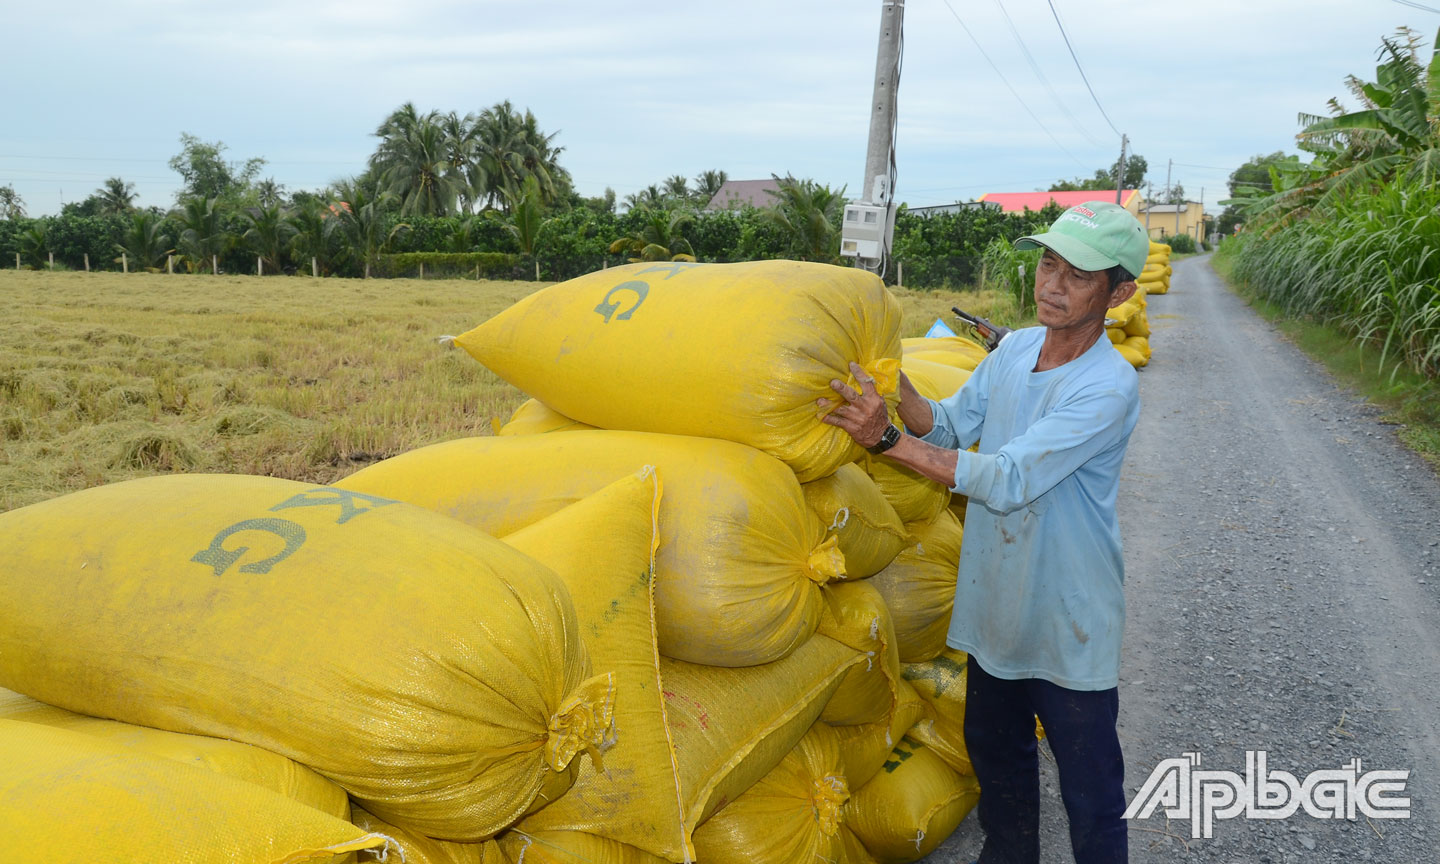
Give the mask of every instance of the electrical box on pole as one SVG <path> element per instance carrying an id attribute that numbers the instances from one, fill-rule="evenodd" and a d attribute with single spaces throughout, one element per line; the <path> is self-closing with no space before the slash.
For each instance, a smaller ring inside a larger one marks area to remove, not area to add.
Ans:
<path id="1" fill-rule="evenodd" d="M 864 178 L 861 188 L 863 198 L 846 204 L 841 229 L 841 255 L 858 259 L 858 265 L 875 272 L 882 269 L 889 252 L 893 235 L 895 207 L 893 197 L 896 170 L 895 161 L 896 99 L 903 47 L 903 26 L 904 0 L 882 0 L 882 13 Z"/>

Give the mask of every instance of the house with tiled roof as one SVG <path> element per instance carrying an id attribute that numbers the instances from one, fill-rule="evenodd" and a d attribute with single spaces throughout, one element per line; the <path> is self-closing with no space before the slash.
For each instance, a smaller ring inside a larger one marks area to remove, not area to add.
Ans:
<path id="1" fill-rule="evenodd" d="M 1052 201 L 1064 209 L 1090 201 L 1116 202 L 1116 190 L 1083 190 L 1072 191 L 1011 192 L 987 193 L 976 200 L 989 204 L 998 204 L 1005 212 L 1020 212 L 1026 209 L 1039 211 Z M 1139 218 L 1145 203 L 1138 190 L 1124 190 L 1121 195 L 1120 205 Z"/>
<path id="2" fill-rule="evenodd" d="M 779 193 L 779 184 L 773 177 L 761 180 L 728 180 L 720 187 L 704 209 L 713 210 L 739 209 L 746 206 L 765 208 L 772 206 L 777 199 L 772 193 Z"/>

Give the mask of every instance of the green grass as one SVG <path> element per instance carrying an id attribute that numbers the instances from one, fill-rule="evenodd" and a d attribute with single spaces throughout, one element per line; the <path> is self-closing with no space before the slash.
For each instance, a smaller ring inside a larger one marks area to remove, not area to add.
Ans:
<path id="1" fill-rule="evenodd" d="M 41 272 L 0 270 L 0 293 L 8 312 L 0 336 L 0 512 L 93 485 L 158 473 L 203 472 L 258 474 L 319 483 L 332 482 L 365 464 L 438 441 L 491 433 L 493 419 L 506 419 L 526 397 L 458 349 L 443 347 L 436 337 L 463 333 L 546 283 L 454 280 L 352 280 L 281 277 Z M 1005 321 L 1006 307 L 993 294 L 896 290 L 904 316 L 904 336 L 922 335 L 937 316 L 951 322 L 950 305 Z"/>
<path id="2" fill-rule="evenodd" d="M 1381 346 L 1361 341 L 1333 326 L 1288 314 L 1279 305 L 1260 296 L 1235 278 L 1233 255 L 1217 255 L 1211 259 L 1215 270 L 1260 314 L 1275 325 L 1312 358 L 1322 363 L 1341 382 L 1385 410 L 1383 421 L 1400 425 L 1399 437 L 1438 471 L 1440 467 L 1440 386 L 1435 379 L 1424 377 L 1390 354 L 1383 364 Z"/>

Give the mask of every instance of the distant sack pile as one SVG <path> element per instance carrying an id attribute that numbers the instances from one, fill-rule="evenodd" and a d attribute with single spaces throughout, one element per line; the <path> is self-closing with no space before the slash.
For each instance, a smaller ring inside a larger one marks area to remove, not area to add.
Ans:
<path id="1" fill-rule="evenodd" d="M 1150 336 L 1151 331 L 1147 315 L 1147 296 L 1168 293 L 1172 269 L 1169 263 L 1171 248 L 1168 244 L 1156 243 L 1152 241 L 1144 269 L 1136 280 L 1137 288 L 1133 297 L 1125 303 L 1109 311 L 1106 323 L 1107 335 L 1120 353 L 1137 369 L 1148 364 L 1151 356 Z"/>
<path id="2" fill-rule="evenodd" d="M 926 397 L 943 398 L 962 386 L 984 351 L 962 339 L 901 340 L 898 304 L 872 273 L 826 265 L 772 261 L 728 265 L 636 264 L 589 275 L 536 292 L 455 342 L 533 398 L 495 436 L 449 441 L 377 463 L 328 488 L 245 476 L 166 476 L 96 488 L 0 515 L 0 686 L 0 816 L 7 846 L 37 860 L 346 861 L 399 852 L 414 862 L 911 862 L 929 853 L 958 826 L 979 797 L 962 738 L 966 656 L 945 646 L 961 545 L 963 505 L 946 487 L 869 454 L 816 416 L 816 400 L 857 361 L 893 405 L 902 368 Z"/>

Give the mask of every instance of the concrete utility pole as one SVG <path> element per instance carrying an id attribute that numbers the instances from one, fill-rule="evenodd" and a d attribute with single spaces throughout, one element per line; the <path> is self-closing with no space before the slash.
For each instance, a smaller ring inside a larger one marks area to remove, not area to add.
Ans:
<path id="1" fill-rule="evenodd" d="M 1117 172 L 1117 180 L 1116 205 L 1123 205 L 1122 197 L 1123 193 L 1126 161 L 1126 150 L 1128 142 L 1128 136 L 1122 134 L 1122 143 L 1120 159 L 1118 163 Z"/>
<path id="2" fill-rule="evenodd" d="M 879 210 L 847 212 L 842 228 L 842 255 L 857 257 L 860 266 L 873 271 L 880 271 L 893 233 L 894 207 L 891 177 L 894 154 L 893 148 L 896 119 L 896 97 L 905 0 L 882 0 L 882 14 L 878 43 L 865 169 L 859 203 Z M 870 240 L 877 232 L 879 243 L 872 256 L 872 241 L 857 247 L 853 239 Z M 847 230 L 861 229 L 846 243 Z M 850 226 L 851 218 L 859 224 Z"/>
<path id="3" fill-rule="evenodd" d="M 1150 235 L 1150 210 L 1153 205 L 1153 184 L 1147 182 L 1147 199 L 1145 217 L 1145 224 L 1147 239 Z"/>

